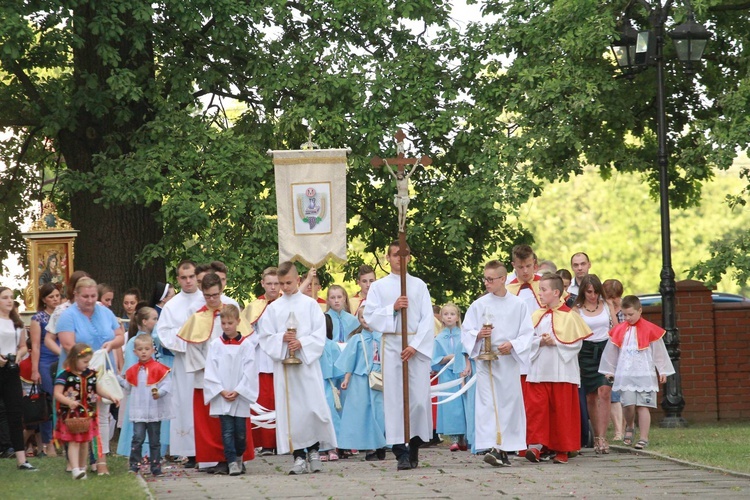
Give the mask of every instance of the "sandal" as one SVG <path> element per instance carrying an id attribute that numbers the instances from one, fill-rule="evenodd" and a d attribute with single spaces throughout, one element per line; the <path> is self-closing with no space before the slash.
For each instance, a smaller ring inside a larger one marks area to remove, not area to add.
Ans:
<path id="1" fill-rule="evenodd" d="M 647 447 L 649 443 L 647 440 L 640 439 L 635 445 L 634 448 L 637 449 L 641 450 Z"/>
<path id="2" fill-rule="evenodd" d="M 626 428 L 625 433 L 623 440 L 623 445 L 627 446 L 631 446 L 633 443 L 634 432 L 634 428 Z"/>
<path id="3" fill-rule="evenodd" d="M 603 454 L 609 454 L 610 452 L 610 448 L 608 442 L 607 442 L 605 437 L 601 437 L 600 440 L 600 452 Z"/>
<path id="4" fill-rule="evenodd" d="M 98 476 L 109 476 L 110 474 L 107 467 L 107 463 L 97 463 L 97 472 Z"/>

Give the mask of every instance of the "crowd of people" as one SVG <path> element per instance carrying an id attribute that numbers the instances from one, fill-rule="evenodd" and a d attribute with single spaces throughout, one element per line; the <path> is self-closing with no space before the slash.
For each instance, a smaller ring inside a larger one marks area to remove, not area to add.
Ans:
<path id="1" fill-rule="evenodd" d="M 171 285 L 158 282 L 148 302 L 136 288 L 123 293 L 123 318 L 110 311 L 115 291 L 78 270 L 71 275 L 63 299 L 55 283 L 41 285 L 37 313 L 32 317 L 28 337 L 9 288 L 0 288 L 0 387 L 8 438 L 5 448 L 14 452 L 20 470 L 34 471 L 26 452 L 35 450 L 24 435 L 38 433 L 37 455 L 55 456 L 63 444 L 71 477 L 85 480 L 89 469 L 106 476 L 110 441 L 118 433 L 116 453 L 129 457 L 129 471 L 161 476 L 163 457 L 182 458 L 184 466 L 231 477 L 245 473 L 245 462 L 259 455 L 291 454 L 291 475 L 321 472 L 323 463 L 362 453 L 367 461 L 385 460 L 388 449 L 395 455 L 397 471 L 419 467 L 419 450 L 447 436 L 451 451 L 470 450 L 492 466 L 511 466 L 510 455 L 563 464 L 587 445 L 590 420 L 595 454 L 610 453 L 606 434 L 610 419 L 614 422 L 615 438 L 641 449 L 647 447 L 651 408 L 656 408 L 656 391 L 673 369 L 662 339 L 664 330 L 642 318 L 639 298 L 623 295 L 622 283 L 590 275 L 591 259 L 581 251 L 570 258 L 573 273 L 538 259 L 529 245 L 516 245 L 511 254 L 512 273 L 498 260 L 487 261 L 480 278 L 486 290 L 463 314 L 455 304 L 433 305 L 426 283 L 407 272 L 411 249 L 403 259 L 398 241 L 386 250 L 391 273 L 377 280 L 373 267 L 361 266 L 356 280 L 360 290 L 350 298 L 342 285 L 330 285 L 323 300 L 314 268 L 301 277 L 291 261 L 264 270 L 260 281 L 265 293 L 243 308 L 225 293 L 228 269 L 219 261 L 199 265 L 187 260 L 177 265 L 178 294 Z M 21 399 L 36 385 L 54 399 L 53 419 L 24 427 Z M 404 376 L 408 381 L 408 405 L 404 405 Z M 636 412 L 640 435 L 633 436 Z"/>

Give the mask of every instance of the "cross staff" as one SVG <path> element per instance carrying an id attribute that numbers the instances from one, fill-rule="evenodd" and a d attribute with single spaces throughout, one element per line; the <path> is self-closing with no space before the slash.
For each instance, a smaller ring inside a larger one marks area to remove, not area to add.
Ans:
<path id="1" fill-rule="evenodd" d="M 397 193 L 394 199 L 394 203 L 398 209 L 399 258 L 401 271 L 400 276 L 401 296 L 407 296 L 406 281 L 407 264 L 406 221 L 407 210 L 410 199 L 408 190 L 409 184 L 409 179 L 419 165 L 431 165 L 432 161 L 427 155 L 420 158 L 407 158 L 405 155 L 404 140 L 406 136 L 400 128 L 395 135 L 397 150 L 396 158 L 383 159 L 377 156 L 373 157 L 370 162 L 373 167 L 378 168 L 384 165 L 390 174 L 396 179 L 397 187 Z M 404 418 L 404 442 L 408 443 L 410 439 L 410 415 L 408 366 L 408 360 L 402 362 Z M 402 351 L 408 347 L 408 330 L 407 307 L 401 308 L 401 323 Z M 405 172 L 405 165 L 413 165 L 407 175 Z M 395 165 L 397 169 L 396 174 L 390 166 Z"/>

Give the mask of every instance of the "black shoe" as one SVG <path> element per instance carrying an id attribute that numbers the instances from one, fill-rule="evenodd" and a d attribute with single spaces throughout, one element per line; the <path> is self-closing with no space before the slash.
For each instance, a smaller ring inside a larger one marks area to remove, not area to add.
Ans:
<path id="1" fill-rule="evenodd" d="M 187 457 L 188 459 L 184 464 L 184 468 L 189 469 L 195 468 L 197 465 L 197 463 L 194 456 L 192 457 Z"/>
<path id="2" fill-rule="evenodd" d="M 274 455 L 274 450 L 271 448 L 262 448 L 259 454 L 261 455 L 259 456 L 270 456 Z"/>
<path id="3" fill-rule="evenodd" d="M 496 467 L 502 466 L 502 460 L 501 453 L 495 449 L 490 449 L 484 456 L 484 462 Z"/>
<path id="4" fill-rule="evenodd" d="M 12 448 L 8 448 L 1 453 L 0 454 L 0 458 L 14 458 L 15 456 L 15 449 L 11 447 Z"/>
<path id="5" fill-rule="evenodd" d="M 156 467 L 158 468 L 153 468 L 151 471 L 152 476 L 155 477 L 161 477 L 165 475 L 160 467 Z"/>
<path id="6" fill-rule="evenodd" d="M 411 440 L 409 447 L 409 460 L 412 468 L 417 468 L 419 463 L 419 450 L 421 442 L 417 441 L 420 438 L 415 438 Z"/>
<path id="7" fill-rule="evenodd" d="M 38 471 L 38 469 L 28 462 L 24 462 L 26 463 L 17 466 L 18 470 L 33 472 Z"/>
<path id="8" fill-rule="evenodd" d="M 368 452 L 365 457 L 365 461 L 378 461 L 380 460 L 378 456 L 377 457 L 377 452 Z"/>
<path id="9" fill-rule="evenodd" d="M 376 450 L 376 454 L 378 459 L 381 460 L 385 460 L 386 458 L 386 450 L 385 448 L 381 448 Z"/>
<path id="10" fill-rule="evenodd" d="M 207 472 L 217 475 L 228 475 L 229 471 L 228 470 L 228 463 L 226 462 L 219 462 L 216 466 L 210 467 Z"/>
<path id="11" fill-rule="evenodd" d="M 407 454 L 404 454 L 399 457 L 398 456 L 397 470 L 408 470 L 412 469 L 412 467 L 411 463 Z"/>

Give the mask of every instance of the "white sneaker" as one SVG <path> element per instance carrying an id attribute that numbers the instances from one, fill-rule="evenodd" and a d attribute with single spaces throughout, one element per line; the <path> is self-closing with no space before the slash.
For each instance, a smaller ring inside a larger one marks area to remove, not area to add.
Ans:
<path id="1" fill-rule="evenodd" d="M 85 479 L 87 478 L 85 469 L 77 468 L 73 468 L 71 472 L 73 480 L 80 480 Z"/>
<path id="2" fill-rule="evenodd" d="M 241 474 L 241 467 L 235 460 L 234 462 L 230 462 L 228 466 L 229 474 L 231 476 L 237 476 Z"/>
<path id="3" fill-rule="evenodd" d="M 306 474 L 308 471 L 306 462 L 304 458 L 299 457 L 295 459 L 293 467 L 290 471 L 288 475 L 295 475 Z"/>
<path id="4" fill-rule="evenodd" d="M 310 472 L 315 473 L 322 471 L 322 462 L 320 458 L 320 453 L 317 451 L 309 451 L 308 456 L 309 468 Z"/>

